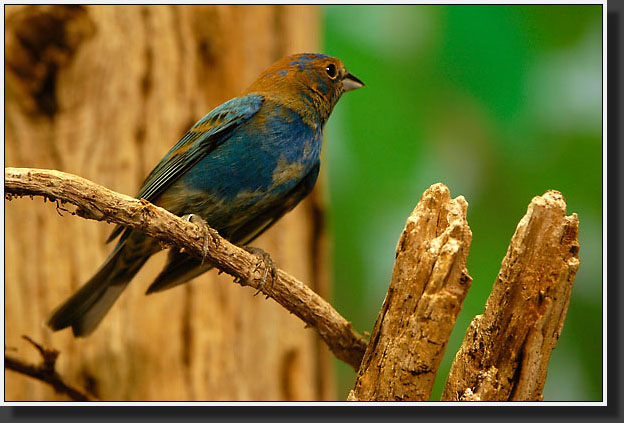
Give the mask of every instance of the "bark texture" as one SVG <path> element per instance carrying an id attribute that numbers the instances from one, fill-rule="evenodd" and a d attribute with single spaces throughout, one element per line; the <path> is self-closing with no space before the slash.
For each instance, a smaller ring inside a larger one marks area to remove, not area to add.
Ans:
<path id="1" fill-rule="evenodd" d="M 451 199 L 449 189 L 440 183 L 426 190 L 408 220 L 398 243 L 392 278 L 382 309 L 377 319 L 354 387 L 349 396 L 349 400 L 372 401 L 420 401 L 429 399 L 435 376 L 463 301 L 472 282 L 465 266 L 472 235 L 466 220 L 467 204 L 463 196 Z"/>
<path id="2" fill-rule="evenodd" d="M 560 335 L 568 306 L 574 279 L 579 265 L 578 220 L 577 215 L 566 216 L 566 202 L 558 191 L 548 191 L 543 196 L 533 198 L 526 214 L 518 224 L 483 314 L 473 319 L 467 331 L 462 345 L 455 358 L 441 400 L 502 401 L 534 401 L 541 400 L 550 355 Z"/>
<path id="3" fill-rule="evenodd" d="M 5 141 L 7 166 L 50 168 L 77 174 L 116 191 L 134 195 L 146 175 L 190 125 L 214 107 L 240 92 L 267 66 L 281 56 L 296 52 L 317 50 L 317 11 L 316 7 L 263 6 L 139 6 L 74 5 L 14 6 L 5 8 Z M 233 285 L 229 276 L 219 276 L 213 271 L 183 286 L 152 296 L 144 296 L 145 289 L 164 264 L 165 254 L 159 253 L 147 263 L 95 333 L 87 339 L 75 340 L 68 331 L 53 334 L 40 325 L 50 311 L 94 273 L 111 248 L 103 243 L 113 227 L 70 217 L 60 217 L 53 207 L 38 207 L 27 201 L 5 202 L 5 343 L 30 362 L 37 362 L 36 350 L 21 347 L 21 335 L 28 335 L 61 352 L 55 369 L 69 381 L 104 400 L 302 400 L 331 399 L 331 377 L 326 365 L 319 372 L 327 350 L 316 335 L 294 316 L 288 315 L 280 306 Z M 280 268 L 304 281 L 321 281 L 312 250 L 321 231 L 313 198 L 295 209 L 254 245 L 269 251 Z M 49 387 L 8 371 L 5 386 L 7 400 L 62 400 Z"/>

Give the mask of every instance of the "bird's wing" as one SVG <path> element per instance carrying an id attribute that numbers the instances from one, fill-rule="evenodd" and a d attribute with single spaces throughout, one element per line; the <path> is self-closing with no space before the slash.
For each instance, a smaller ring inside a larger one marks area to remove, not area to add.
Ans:
<path id="1" fill-rule="evenodd" d="M 216 108 L 196 123 L 168 153 L 147 177 L 138 193 L 136 198 L 143 198 L 149 201 L 157 196 L 194 164 L 228 139 L 233 130 L 252 116 L 260 109 L 264 97 L 257 95 L 247 95 L 233 99 Z"/>
<path id="2" fill-rule="evenodd" d="M 195 124 L 171 149 L 146 178 L 136 197 L 152 201 L 171 185 L 179 177 L 201 159 L 211 152 L 228 139 L 234 130 L 254 115 L 260 108 L 264 100 L 261 95 L 249 94 L 242 97 L 238 97 L 226 102 L 214 109 Z M 118 226 L 113 232 L 107 241 L 111 241 L 124 231 L 124 227 Z"/>

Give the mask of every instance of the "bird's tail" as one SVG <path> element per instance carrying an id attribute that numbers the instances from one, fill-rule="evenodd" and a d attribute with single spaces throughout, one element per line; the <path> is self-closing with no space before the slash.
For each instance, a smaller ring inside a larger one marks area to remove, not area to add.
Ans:
<path id="1" fill-rule="evenodd" d="M 150 242 L 144 236 L 141 243 L 131 235 L 130 239 L 120 242 L 94 276 L 69 298 L 52 312 L 46 323 L 52 330 L 56 331 L 71 326 L 75 337 L 81 337 L 89 335 L 98 325 L 131 280 L 147 260 L 151 254 L 146 252 L 144 242 Z"/>

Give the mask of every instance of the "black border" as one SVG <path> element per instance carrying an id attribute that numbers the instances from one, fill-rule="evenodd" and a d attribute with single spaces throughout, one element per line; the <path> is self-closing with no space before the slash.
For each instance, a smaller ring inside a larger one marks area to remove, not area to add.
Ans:
<path id="1" fill-rule="evenodd" d="M 621 362 L 624 346 L 622 332 L 624 312 L 622 308 L 624 290 L 620 287 L 623 263 L 618 248 L 624 236 L 623 227 L 620 220 L 624 208 L 622 204 L 622 181 L 623 174 L 619 164 L 624 163 L 620 123 L 621 114 L 620 107 L 622 100 L 622 86 L 620 80 L 622 69 L 622 39 L 624 34 L 622 30 L 622 2 L 612 2 L 607 3 L 607 77 L 608 81 L 607 102 L 607 220 L 607 293 L 606 300 L 608 312 L 606 324 L 608 331 L 606 339 L 608 368 L 607 373 L 607 396 L 609 416 L 622 417 L 622 397 L 621 384 L 624 379 Z"/>

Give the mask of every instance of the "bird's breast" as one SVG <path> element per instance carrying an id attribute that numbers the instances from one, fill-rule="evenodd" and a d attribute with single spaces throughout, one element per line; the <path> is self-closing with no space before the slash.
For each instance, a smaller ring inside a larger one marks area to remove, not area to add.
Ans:
<path id="1" fill-rule="evenodd" d="M 234 131 L 229 139 L 202 159 L 186 173 L 163 194 L 162 202 L 180 202 L 172 206 L 179 213 L 198 213 L 211 222 L 233 219 L 258 212 L 283 199 L 310 171 L 319 160 L 321 145 L 321 128 L 313 128 L 306 124 L 298 114 L 290 109 L 278 107 L 269 103 L 264 105 L 261 111 Z"/>

